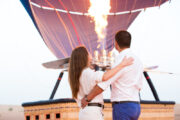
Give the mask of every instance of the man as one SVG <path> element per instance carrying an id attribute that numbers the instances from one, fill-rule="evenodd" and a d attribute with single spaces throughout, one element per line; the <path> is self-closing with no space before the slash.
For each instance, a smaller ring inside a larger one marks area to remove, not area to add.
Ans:
<path id="1" fill-rule="evenodd" d="M 139 90 L 140 92 L 142 86 L 142 82 L 144 78 L 143 73 L 143 65 L 139 58 L 133 54 L 130 48 L 131 40 L 131 36 L 129 32 L 125 31 L 119 31 L 115 36 L 115 47 L 119 54 L 116 58 L 115 64 L 111 67 L 114 67 L 120 63 L 125 56 L 130 57 L 132 57 L 134 60 L 133 64 L 127 67 L 120 71 L 113 77 L 109 80 L 105 82 L 98 83 L 91 92 L 82 99 L 82 107 L 85 107 L 88 103 L 89 101 L 102 92 L 109 86 L 111 85 L 112 89 L 111 94 L 111 99 L 113 110 L 113 120 L 138 120 L 138 118 L 140 114 L 140 105 Z"/>

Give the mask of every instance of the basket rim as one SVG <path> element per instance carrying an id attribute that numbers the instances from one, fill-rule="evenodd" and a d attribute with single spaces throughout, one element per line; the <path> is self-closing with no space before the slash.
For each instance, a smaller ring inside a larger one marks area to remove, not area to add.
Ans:
<path id="1" fill-rule="evenodd" d="M 45 105 L 51 104 L 66 103 L 75 103 L 77 102 L 73 99 L 69 98 L 62 98 L 64 99 L 59 99 L 47 100 L 43 100 L 31 102 L 28 102 L 22 103 L 23 108 L 24 107 L 30 106 Z M 174 105 L 175 103 L 175 101 L 160 101 L 146 100 L 141 100 L 140 103 L 143 104 L 164 104 L 167 105 L 165 104 Z M 104 103 L 111 103 L 110 100 L 111 99 L 104 99 Z"/>

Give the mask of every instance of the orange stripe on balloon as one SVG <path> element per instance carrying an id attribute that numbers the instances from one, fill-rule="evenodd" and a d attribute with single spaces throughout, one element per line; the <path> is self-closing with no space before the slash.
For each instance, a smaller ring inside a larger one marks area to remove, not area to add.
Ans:
<path id="1" fill-rule="evenodd" d="M 69 13 L 68 12 L 68 16 L 72 25 L 76 35 L 79 45 L 81 45 L 81 43 L 77 30 L 75 25 Z M 68 10 L 61 0 L 58 0 L 59 2 L 63 7 L 67 12 Z"/>
<path id="2" fill-rule="evenodd" d="M 34 19 L 37 21 L 35 22 L 39 24 L 37 24 L 39 28 L 42 28 L 40 29 L 39 29 L 42 34 L 45 34 L 42 36 L 44 40 L 47 40 L 45 41 L 44 41 L 48 46 L 51 51 L 51 52 L 55 54 L 55 56 L 58 56 L 58 54 L 56 54 L 56 50 L 55 52 L 51 44 L 46 36 L 47 33 L 48 35 L 48 31 L 46 31 L 46 30 L 43 26 L 38 18 L 34 12 L 33 7 L 32 9 L 32 5 L 30 5 L 32 11 L 34 16 Z M 60 49 L 61 53 L 65 56 L 69 56 L 68 55 L 64 50 Z M 29 0 L 29 1 L 30 1 L 31 0 Z M 44 30 L 41 30 L 42 29 Z M 63 49 L 63 46 L 62 47 Z"/>
<path id="3" fill-rule="evenodd" d="M 37 17 L 36 18 L 36 19 L 39 24 L 40 28 L 41 28 L 44 30 L 40 32 L 44 34 L 43 38 L 44 37 L 45 38 L 47 43 L 50 45 L 51 45 L 51 44 L 46 36 L 46 34 L 50 33 L 45 29 L 43 24 L 40 23 Z M 64 45 L 56 46 L 60 44 L 55 41 L 57 40 L 53 41 L 56 43 L 54 45 L 60 50 L 62 54 L 66 57 L 68 56 L 67 52 L 66 52 L 64 47 L 62 46 Z M 58 56 L 54 50 L 51 46 L 51 50 L 52 50 L 55 52 L 52 52 L 56 54 L 56 56 Z M 51 36 L 54 40 L 55 39 L 53 35 Z M 62 49 L 63 47 L 64 49 L 65 50 Z"/>
<path id="4" fill-rule="evenodd" d="M 64 27 L 65 30 L 67 34 L 69 40 L 71 40 L 70 34 L 67 27 L 66 26 L 63 20 L 57 10 L 55 10 L 58 17 L 58 18 Z M 45 1 L 50 7 L 55 8 L 51 3 L 46 0 Z M 74 48 L 71 42 L 69 42 L 72 49 Z"/>
<path id="5" fill-rule="evenodd" d="M 157 0 L 154 0 L 154 6 L 156 6 L 156 4 Z"/>
<path id="6" fill-rule="evenodd" d="M 162 0 L 160 0 L 158 4 L 159 8 L 160 7 Z"/>
<path id="7" fill-rule="evenodd" d="M 133 10 L 135 8 L 137 0 L 134 0 L 134 2 L 131 10 Z M 130 14 L 127 21 L 126 26 L 128 24 L 132 15 L 131 11 L 129 14 Z"/>
<path id="8" fill-rule="evenodd" d="M 133 5 L 132 10 L 135 8 L 137 0 L 134 0 L 134 1 Z"/>

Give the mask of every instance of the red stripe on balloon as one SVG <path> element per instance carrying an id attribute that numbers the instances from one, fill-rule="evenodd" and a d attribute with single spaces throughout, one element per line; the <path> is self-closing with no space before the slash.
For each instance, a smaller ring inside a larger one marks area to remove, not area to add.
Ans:
<path id="1" fill-rule="evenodd" d="M 77 30 L 75 25 L 69 13 L 67 13 L 69 18 L 74 30 L 77 37 L 77 39 L 80 46 L 81 44 L 81 43 Z M 59 2 L 63 7 L 67 12 L 68 10 L 65 6 L 61 0 L 58 0 Z"/>

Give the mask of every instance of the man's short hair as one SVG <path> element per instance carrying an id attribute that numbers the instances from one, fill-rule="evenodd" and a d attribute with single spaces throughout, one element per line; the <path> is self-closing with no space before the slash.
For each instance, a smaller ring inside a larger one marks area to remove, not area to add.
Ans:
<path id="1" fill-rule="evenodd" d="M 118 31 L 115 36 L 115 39 L 120 48 L 130 48 L 131 40 L 131 34 L 128 32 L 124 30 L 120 30 L 122 31 Z"/>

